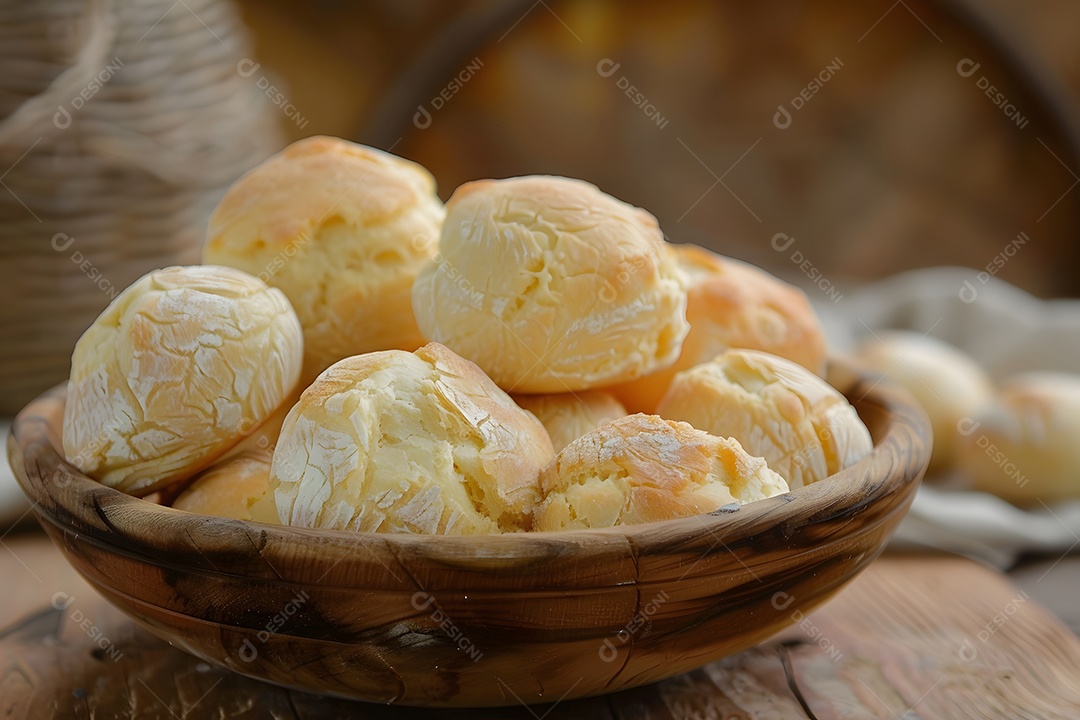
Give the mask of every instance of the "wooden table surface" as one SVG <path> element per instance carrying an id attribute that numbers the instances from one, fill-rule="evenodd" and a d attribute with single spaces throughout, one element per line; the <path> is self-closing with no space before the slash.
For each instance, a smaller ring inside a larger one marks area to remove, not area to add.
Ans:
<path id="1" fill-rule="evenodd" d="M 881 558 L 834 599 L 775 638 L 751 650 L 665 682 L 605 697 L 540 706 L 461 711 L 388 707 L 320 698 L 266 685 L 211 666 L 160 641 L 107 604 L 72 571 L 45 537 L 37 533 L 25 533 L 0 539 L 0 718 L 358 718 L 362 719 L 431 718 L 552 718 L 725 718 L 736 719 L 795 718 L 1033 718 L 1080 718 L 1080 640 L 1058 619 L 1002 575 L 960 558 L 924 556 L 888 556 Z"/>

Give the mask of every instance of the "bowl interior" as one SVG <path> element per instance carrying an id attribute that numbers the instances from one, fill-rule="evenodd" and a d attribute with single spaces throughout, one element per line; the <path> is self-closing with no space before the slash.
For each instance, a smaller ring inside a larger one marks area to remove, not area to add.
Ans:
<path id="1" fill-rule="evenodd" d="M 305 690 L 375 701 L 422 705 L 502 705 L 611 692 L 678 674 L 761 641 L 828 597 L 875 558 L 910 503 L 929 458 L 930 432 L 924 415 L 905 394 L 842 363 L 833 362 L 828 380 L 850 398 L 874 437 L 875 450 L 857 464 L 821 482 L 739 508 L 661 522 L 597 530 L 459 537 L 433 537 L 300 529 L 201 516 L 155 505 L 100 485 L 64 461 L 59 449 L 65 391 L 58 387 L 33 402 L 17 417 L 8 446 L 13 468 L 42 525 L 78 571 L 107 598 L 153 632 L 196 655 L 250 676 Z"/>

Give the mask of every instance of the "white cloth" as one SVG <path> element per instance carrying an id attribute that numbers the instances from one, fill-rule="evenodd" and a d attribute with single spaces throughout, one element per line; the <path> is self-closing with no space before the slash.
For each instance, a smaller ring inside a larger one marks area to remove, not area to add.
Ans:
<path id="1" fill-rule="evenodd" d="M 888 327 L 926 333 L 950 343 L 976 358 L 996 380 L 1023 371 L 1044 370 L 1080 373 L 1080 300 L 1042 301 L 1011 285 L 974 270 L 962 268 L 933 268 L 908 272 L 862 288 L 839 303 L 818 306 L 833 352 L 846 352 L 871 333 Z M 1080 500 L 1023 510 L 986 493 L 949 489 L 947 483 L 921 487 L 910 511 L 889 546 L 908 548 L 937 548 L 956 552 L 1007 568 L 1023 551 L 1064 552 L 1080 547 Z"/>
<path id="2" fill-rule="evenodd" d="M 0 536 L 14 523 L 24 518 L 29 508 L 29 503 L 15 479 L 10 467 L 7 455 L 7 444 L 11 421 L 3 418 L 0 422 L 0 439 L 4 440 L 2 459 L 0 459 Z"/>

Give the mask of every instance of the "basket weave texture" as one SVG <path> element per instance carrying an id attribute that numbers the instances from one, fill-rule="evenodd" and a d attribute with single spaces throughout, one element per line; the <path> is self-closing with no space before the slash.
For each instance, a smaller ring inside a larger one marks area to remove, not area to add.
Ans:
<path id="1" fill-rule="evenodd" d="M 281 145 L 276 115 L 250 74 L 237 70 L 249 55 L 245 31 L 232 5 L 221 0 L 54 0 L 47 2 L 0 2 L 0 414 L 12 414 L 41 391 L 67 377 L 71 350 L 81 333 L 122 289 L 152 268 L 197 262 L 209 212 L 230 183 Z"/>

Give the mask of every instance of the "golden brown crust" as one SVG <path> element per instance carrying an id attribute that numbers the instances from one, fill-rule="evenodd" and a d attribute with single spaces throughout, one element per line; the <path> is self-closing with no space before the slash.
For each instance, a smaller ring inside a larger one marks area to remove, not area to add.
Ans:
<path id="1" fill-rule="evenodd" d="M 513 398 L 520 407 L 533 413 L 547 429 L 555 451 L 559 452 L 569 443 L 601 425 L 627 415 L 626 410 L 612 394 L 602 390 L 591 390 L 574 393 L 561 393 L 537 395 L 518 395 Z"/>
<path id="2" fill-rule="evenodd" d="M 336 138 L 317 136 L 298 141 L 245 175 L 231 187 L 211 217 L 203 261 L 240 268 L 281 289 L 291 301 L 305 330 L 305 383 L 338 359 L 360 353 L 393 348 L 412 351 L 424 343 L 411 312 L 411 288 L 418 270 L 434 252 L 444 213 L 431 174 L 418 165 L 386 153 Z"/>
<path id="3" fill-rule="evenodd" d="M 435 180 L 422 166 L 382 151 L 330 136 L 313 136 L 296 141 L 243 176 L 229 188 L 212 215 L 206 251 L 256 251 L 263 243 L 272 254 L 284 249 L 304 233 L 308 235 L 329 215 L 350 223 L 389 224 L 400 215 L 411 212 L 435 195 Z"/>
<path id="4" fill-rule="evenodd" d="M 638 414 L 624 417 L 601 426 L 567 445 L 541 474 L 541 487 L 545 498 L 536 511 L 535 530 L 581 529 L 657 521 L 712 511 L 727 504 L 752 502 L 789 491 L 782 477 L 770 470 L 763 459 L 748 455 L 736 441 L 707 434 L 685 423 L 668 421 L 655 416 Z"/>
<path id="5" fill-rule="evenodd" d="M 683 421 L 712 434 L 737 439 L 750 454 L 763 456 L 770 467 L 786 479 L 792 489 L 821 480 L 856 462 L 872 450 L 872 440 L 866 427 L 843 395 L 803 367 L 778 356 L 751 350 L 729 350 L 713 360 L 677 374 L 659 405 L 658 412 L 662 417 Z"/>
<path id="6" fill-rule="evenodd" d="M 432 343 L 412 353 L 386 351 L 347 358 L 330 367 L 305 391 L 284 422 L 271 469 L 271 485 L 282 523 L 306 527 L 346 528 L 365 531 L 446 534 L 471 534 L 528 529 L 529 513 L 538 499 L 538 472 L 554 455 L 547 433 L 535 417 L 521 409 L 474 365 L 442 346 Z"/>
<path id="7" fill-rule="evenodd" d="M 133 494 L 147 494 L 188 479 L 238 443 L 247 431 L 263 424 L 293 391 L 300 373 L 302 337 L 297 317 L 281 292 L 240 271 L 220 266 L 171 267 L 147 274 L 118 296 L 79 340 L 74 350 L 65 411 L 63 443 L 66 457 L 82 471 L 105 484 Z"/>
<path id="8" fill-rule="evenodd" d="M 675 360 L 685 334 L 685 295 L 679 275 L 655 219 L 646 212 L 616 200 L 586 182 L 564 178 L 537 176 L 467 183 L 449 201 L 437 256 L 422 270 L 413 289 L 413 309 L 424 336 L 446 344 L 479 365 L 503 388 L 516 393 L 547 393 L 583 390 L 640 376 Z"/>
<path id="9" fill-rule="evenodd" d="M 198 476 L 192 484 L 173 503 L 174 508 L 204 515 L 277 524 L 278 520 L 275 514 L 259 512 L 256 505 L 266 497 L 269 483 L 270 453 L 243 453 L 213 465 Z"/>
<path id="10" fill-rule="evenodd" d="M 609 388 L 632 412 L 653 412 L 676 373 L 710 360 L 728 348 L 741 348 L 759 350 L 784 357 L 820 375 L 824 374 L 827 351 L 824 335 L 816 314 L 803 292 L 758 268 L 714 253 L 698 246 L 680 244 L 671 246 L 687 286 L 687 317 L 690 327 L 679 357 L 674 364 L 636 380 Z"/>

